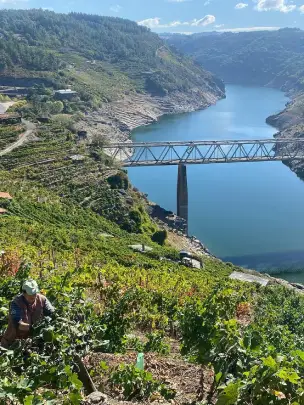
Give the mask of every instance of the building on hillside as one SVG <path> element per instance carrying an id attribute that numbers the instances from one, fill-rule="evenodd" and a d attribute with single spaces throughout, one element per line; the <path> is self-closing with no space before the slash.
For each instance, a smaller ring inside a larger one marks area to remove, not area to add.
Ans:
<path id="1" fill-rule="evenodd" d="M 11 97 L 25 97 L 28 95 L 29 89 L 29 88 L 22 87 L 6 88 L 0 87 L 0 93 L 1 95 L 5 95 Z"/>
<path id="2" fill-rule="evenodd" d="M 0 199 L 12 200 L 13 198 L 9 193 L 5 192 L 0 192 Z"/>
<path id="3" fill-rule="evenodd" d="M 8 213 L 8 211 L 6 209 L 2 208 L 0 208 L 0 216 Z"/>
<path id="4" fill-rule="evenodd" d="M 55 98 L 58 100 L 70 100 L 76 97 L 78 93 L 77 92 L 70 89 L 64 89 L 66 90 L 61 90 L 55 91 Z"/>
<path id="5" fill-rule="evenodd" d="M 5 114 L 0 114 L 0 125 L 13 125 L 20 124 L 21 122 L 21 116 L 17 114 L 11 114 L 3 113 Z"/>

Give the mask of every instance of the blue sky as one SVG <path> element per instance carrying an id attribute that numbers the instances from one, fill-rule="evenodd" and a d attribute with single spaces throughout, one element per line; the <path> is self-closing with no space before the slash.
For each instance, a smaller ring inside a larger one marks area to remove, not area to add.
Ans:
<path id="1" fill-rule="evenodd" d="M 258 30 L 262 27 L 269 29 L 284 27 L 298 27 L 304 29 L 304 0 L 65 0 L 0 0 L 0 8 L 45 8 L 64 13 L 74 11 L 121 17 L 134 20 L 156 32 L 198 32 L 214 30 Z"/>

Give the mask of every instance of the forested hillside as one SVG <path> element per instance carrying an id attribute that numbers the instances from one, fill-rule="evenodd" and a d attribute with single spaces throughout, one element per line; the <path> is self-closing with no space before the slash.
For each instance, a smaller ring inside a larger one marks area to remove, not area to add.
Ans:
<path id="1" fill-rule="evenodd" d="M 167 42 L 186 54 L 191 56 L 204 67 L 220 77 L 227 83 L 258 85 L 266 85 L 287 90 L 304 90 L 304 32 L 298 29 L 282 29 L 278 31 L 266 32 L 217 33 L 188 35 L 166 35 Z"/>
<path id="2" fill-rule="evenodd" d="M 147 91 L 153 94 L 164 95 L 176 91 L 186 91 L 195 88 L 220 94 L 223 87 L 220 81 L 216 82 L 212 75 L 193 63 L 189 60 L 170 51 L 157 35 L 131 21 L 115 18 L 73 13 L 69 14 L 57 14 L 53 12 L 40 10 L 0 10 L 0 74 L 5 85 L 4 77 L 41 77 L 45 79 L 49 78 L 55 87 L 59 87 L 69 84 L 73 84 L 85 94 L 87 98 L 93 95 L 99 99 L 115 99 L 114 91 L 110 93 L 106 87 L 100 89 L 99 94 L 94 94 L 94 80 L 110 82 L 111 86 L 115 88 L 117 95 L 132 91 Z M 92 83 L 86 77 L 85 72 L 92 73 Z"/>

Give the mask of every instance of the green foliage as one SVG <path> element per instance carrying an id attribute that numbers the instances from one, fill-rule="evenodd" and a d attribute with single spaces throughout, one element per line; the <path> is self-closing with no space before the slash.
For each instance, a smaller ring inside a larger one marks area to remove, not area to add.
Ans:
<path id="1" fill-rule="evenodd" d="M 1 125 L 0 130 L 0 150 L 1 150 L 18 140 L 19 135 L 24 131 L 24 129 L 23 125 L 11 125 L 5 126 L 7 125 Z"/>
<path id="2" fill-rule="evenodd" d="M 26 39 L 20 40 L 18 37 L 14 36 L 12 31 L 6 38 L 0 37 L 0 71 L 14 70 L 15 66 L 21 65 L 26 69 L 30 70 L 49 71 L 47 70 L 55 71 L 63 67 L 62 62 L 51 52 L 43 48 L 30 46 Z M 3 21 L 3 14 L 0 19 Z"/>
<path id="3" fill-rule="evenodd" d="M 154 233 L 151 238 L 152 240 L 153 241 L 157 243 L 162 246 L 164 245 L 167 238 L 167 231 L 165 230 L 159 230 Z"/>
<path id="4" fill-rule="evenodd" d="M 183 35 L 171 35 L 167 38 L 168 42 L 179 50 L 191 56 L 205 68 L 217 75 L 228 83 L 259 85 L 269 85 L 287 90 L 304 90 L 304 54 L 302 44 L 304 37 L 303 31 L 296 29 L 281 29 L 276 31 L 230 33 L 212 34 L 197 34 L 189 36 Z"/>
<path id="5" fill-rule="evenodd" d="M 248 318 L 254 316 L 251 312 L 252 306 L 252 297 L 257 294 L 256 287 L 248 288 L 241 286 L 237 289 L 232 286 L 217 287 L 203 302 L 195 300 L 187 304 L 182 314 L 181 323 L 183 338 L 183 353 L 191 356 L 195 360 L 204 365 L 211 365 L 214 370 L 214 381 L 209 396 L 209 400 L 218 392 L 218 405 L 250 403 L 260 405 L 268 403 L 280 403 L 284 404 L 301 403 L 304 386 L 300 377 L 303 373 L 303 341 L 298 332 L 302 329 L 302 322 L 298 323 L 296 327 L 292 320 L 282 319 L 282 313 L 278 307 L 288 308 L 288 313 L 301 313 L 301 309 L 294 311 L 293 299 L 299 299 L 298 304 L 302 307 L 304 302 L 296 294 L 275 288 L 266 289 L 259 295 L 260 300 L 255 309 L 254 319 L 248 322 Z M 241 322 L 240 313 L 247 316 L 247 322 Z M 272 300 L 274 292 L 277 300 Z M 277 310 L 271 311 L 273 305 Z M 292 398 L 296 402 L 289 402 Z"/>
<path id="6" fill-rule="evenodd" d="M 51 114 L 59 114 L 63 111 L 64 107 L 64 106 L 63 102 L 58 100 L 58 101 L 51 102 L 51 101 L 46 102 L 47 107 Z"/>
<path id="7" fill-rule="evenodd" d="M 145 352 L 156 352 L 160 354 L 165 355 L 169 354 L 170 350 L 170 346 L 164 342 L 165 336 L 164 332 L 158 331 L 147 334 L 148 341 L 145 344 L 143 348 L 144 353 Z"/>
<path id="8" fill-rule="evenodd" d="M 47 295 L 56 307 L 56 314 L 52 319 L 46 318 L 41 322 L 33 327 L 31 341 L 16 342 L 9 352 L 1 348 L 0 365 L 1 376 L 0 381 L 0 398 L 24 401 L 29 393 L 33 393 L 35 400 L 50 399 L 56 399 L 57 403 L 65 403 L 68 395 L 71 404 L 79 404 L 81 399 L 82 384 L 77 375 L 77 356 L 82 357 L 91 350 L 118 350 L 120 347 L 118 331 L 115 329 L 116 335 L 108 335 L 106 331 L 113 326 L 113 322 L 109 324 L 105 323 L 105 316 L 100 318 L 95 312 L 92 304 L 84 301 L 84 295 L 81 288 L 72 288 L 70 277 L 68 273 L 64 278 L 53 277 L 51 283 L 46 282 L 40 286 L 47 288 Z M 7 301 L 2 302 L 3 306 L 8 306 L 13 290 L 21 284 L 24 277 L 24 272 L 18 273 L 15 278 L 2 281 L 0 287 L 1 297 Z M 62 390 L 66 392 L 61 400 L 60 395 L 55 395 L 55 390 Z M 21 371 L 23 376 L 21 382 L 17 370 Z M 38 387 L 43 394 L 37 394 Z M 115 337 L 115 342 L 110 339 Z M 108 336 L 110 340 L 104 340 Z"/>
<path id="9" fill-rule="evenodd" d="M 95 352 L 123 353 L 129 348 L 168 355 L 168 338 L 173 335 L 179 336 L 182 344 L 182 354 L 214 371 L 214 381 L 207 395 L 210 404 L 216 397 L 219 404 L 242 404 L 263 405 L 267 403 L 301 404 L 303 396 L 303 368 L 304 298 L 283 286 L 273 285 L 266 287 L 229 280 L 228 276 L 234 269 L 232 264 L 227 265 L 213 258 L 204 258 L 204 269 L 198 270 L 184 267 L 178 264 L 178 252 L 152 242 L 148 233 L 132 234 L 95 212 L 93 207 L 75 202 L 75 197 L 59 195 L 57 189 L 46 189 L 38 182 L 19 177 L 20 171 L 0 172 L 2 188 L 14 197 L 7 207 L 10 216 L 0 218 L 0 248 L 6 251 L 0 262 L 0 336 L 6 327 L 10 301 L 19 292 L 22 281 L 30 275 L 38 279 L 40 286 L 57 309 L 54 319 L 46 319 L 34 326 L 30 341 L 16 342 L 13 351 L 2 351 L 0 358 L 0 395 L 7 400 L 24 403 L 53 401 L 57 404 L 78 404 L 84 389 L 79 381 L 76 356 L 85 357 L 89 352 L 93 357 Z M 169 399 L 174 394 L 171 389 L 131 366 L 116 371 L 112 383 L 120 386 L 126 398 L 145 398 L 155 391 Z M 133 251 L 129 246 L 135 243 L 153 245 L 153 251 L 144 255 Z M 143 342 L 128 340 L 127 335 L 139 331 L 146 334 L 147 340 Z M 54 136 L 45 130 L 41 136 Z M 133 209 L 143 217 L 142 209 Z"/>
<path id="10" fill-rule="evenodd" d="M 167 388 L 165 384 L 159 382 L 154 379 L 151 373 L 139 369 L 132 365 L 125 365 L 121 364 L 117 370 L 112 373 L 110 380 L 113 385 L 121 387 L 124 398 L 129 401 L 134 400 L 141 400 L 148 399 L 153 393 L 158 392 L 167 400 L 174 398 L 176 394 L 174 390 Z"/>
<path id="11" fill-rule="evenodd" d="M 4 102 L 11 101 L 11 99 L 7 96 L 0 93 L 0 102 Z"/>

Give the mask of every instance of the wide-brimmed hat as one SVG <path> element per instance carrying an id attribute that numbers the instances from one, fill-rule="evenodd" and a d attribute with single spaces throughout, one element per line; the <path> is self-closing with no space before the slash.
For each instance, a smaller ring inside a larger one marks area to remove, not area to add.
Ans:
<path id="1" fill-rule="evenodd" d="M 37 282 L 34 280 L 27 280 L 23 283 L 22 290 L 24 291 L 29 295 L 31 296 L 36 294 L 39 293 L 39 288 Z"/>

